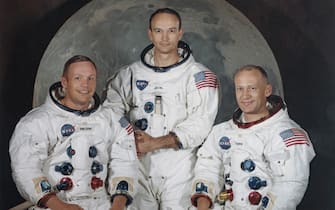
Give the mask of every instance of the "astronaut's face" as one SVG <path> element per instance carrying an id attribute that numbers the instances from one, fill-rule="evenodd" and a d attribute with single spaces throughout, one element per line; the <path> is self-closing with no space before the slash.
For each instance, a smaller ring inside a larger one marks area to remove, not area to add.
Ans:
<path id="1" fill-rule="evenodd" d="M 266 99 L 270 94 L 271 96 L 272 88 L 271 86 L 258 70 L 243 70 L 236 74 L 234 79 L 235 87 L 235 94 L 237 102 L 240 108 L 243 112 L 246 121 L 249 122 L 257 120 L 268 115 L 268 111 L 266 108 Z"/>
<path id="2" fill-rule="evenodd" d="M 167 54 L 176 53 L 177 53 L 178 43 L 178 42 L 182 37 L 183 33 L 182 29 L 179 29 L 179 21 L 177 17 L 175 15 L 167 13 L 159 13 L 154 16 L 151 22 L 151 29 L 148 29 L 148 35 L 155 47 L 155 53 Z"/>
<path id="3" fill-rule="evenodd" d="M 65 96 L 62 102 L 65 106 L 78 110 L 84 110 L 88 109 L 91 99 L 96 89 L 96 70 L 94 66 L 91 62 L 85 61 L 80 62 L 72 63 L 69 67 L 67 72 L 63 76 L 61 80 L 63 88 L 64 88 Z"/>

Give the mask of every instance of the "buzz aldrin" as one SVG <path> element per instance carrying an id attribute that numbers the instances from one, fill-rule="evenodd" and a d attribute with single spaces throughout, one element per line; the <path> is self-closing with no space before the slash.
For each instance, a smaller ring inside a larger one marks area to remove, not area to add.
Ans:
<path id="1" fill-rule="evenodd" d="M 267 103 L 270 110 L 270 115 L 266 118 L 250 123 L 243 122 L 243 114 L 240 108 L 233 114 L 233 119 L 215 126 L 202 147 L 198 150 L 198 161 L 195 168 L 195 177 L 192 187 L 193 191 L 192 200 L 193 208 L 198 206 L 197 200 L 201 198 L 207 198 L 210 204 L 208 209 L 223 210 L 295 210 L 297 205 L 300 203 L 307 188 L 309 176 L 309 165 L 315 154 L 312 144 L 306 132 L 288 116 L 287 107 L 279 96 L 271 95 L 268 99 Z"/>

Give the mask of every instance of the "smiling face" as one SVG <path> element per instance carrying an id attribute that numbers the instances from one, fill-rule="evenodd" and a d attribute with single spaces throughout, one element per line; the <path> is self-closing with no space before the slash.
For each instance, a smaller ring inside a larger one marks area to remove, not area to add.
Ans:
<path id="1" fill-rule="evenodd" d="M 91 62 L 87 61 L 81 61 L 70 64 L 67 70 L 61 78 L 61 82 L 65 93 L 65 97 L 62 101 L 63 104 L 68 107 L 77 110 L 84 110 L 88 109 L 91 99 L 95 92 L 96 88 L 96 71 L 95 67 Z"/>
<path id="2" fill-rule="evenodd" d="M 174 14 L 164 13 L 157 13 L 152 19 L 150 24 L 151 24 L 150 28 L 148 30 L 148 35 L 155 47 L 155 53 L 166 54 L 177 54 L 178 43 L 179 41 L 182 37 L 183 33 L 182 29 L 179 28 L 180 24 L 178 19 Z"/>
<path id="3" fill-rule="evenodd" d="M 238 105 L 243 112 L 246 121 L 249 122 L 257 120 L 268 115 L 269 113 L 266 106 L 267 97 L 271 95 L 272 91 L 272 86 L 268 83 L 267 78 L 265 78 L 259 70 L 255 69 L 248 69 L 246 70 L 241 70 L 236 74 L 234 78 L 235 88 L 235 94 Z"/>

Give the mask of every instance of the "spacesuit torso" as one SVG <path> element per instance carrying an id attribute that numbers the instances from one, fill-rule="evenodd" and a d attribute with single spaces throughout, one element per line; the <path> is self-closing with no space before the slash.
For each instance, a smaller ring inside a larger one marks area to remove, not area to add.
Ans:
<path id="1" fill-rule="evenodd" d="M 202 65 L 195 62 L 193 57 L 189 49 L 181 48 L 180 51 L 181 57 L 179 63 L 166 68 L 155 67 L 153 64 L 153 55 L 152 46 L 142 52 L 142 60 L 124 68 L 110 81 L 106 100 L 103 105 L 108 107 L 121 114 L 126 114 L 136 129 L 140 129 L 155 137 L 166 135 L 171 131 L 177 134 L 183 147 L 183 149 L 177 151 L 173 149 L 163 149 L 147 154 L 141 161 L 148 176 L 163 176 L 167 177 L 174 176 L 176 171 L 185 171 L 184 175 L 190 177 L 191 173 L 189 173 L 193 167 L 195 159 L 195 150 L 204 140 L 214 122 L 218 107 L 218 89 L 219 85 L 215 74 Z M 169 167 L 173 164 L 174 168 Z"/>
<path id="2" fill-rule="evenodd" d="M 83 112 L 72 110 L 59 104 L 55 95 L 56 90 L 61 84 L 53 85 L 55 91 L 51 88 L 45 104 L 29 112 L 18 124 L 10 143 L 10 150 L 14 180 L 20 193 L 26 199 L 36 203 L 46 194 L 50 192 L 56 192 L 59 198 L 70 203 L 76 203 L 85 209 L 110 209 L 110 199 L 123 184 L 129 196 L 133 196 L 134 192 L 133 185 L 136 178 L 136 156 L 133 135 L 131 126 L 126 119 L 101 109 L 97 96 L 95 96 L 96 101 L 91 109 Z M 114 174 L 107 178 L 108 174 Z M 108 192 L 106 186 L 110 187 Z"/>
<path id="3" fill-rule="evenodd" d="M 214 122 L 218 108 L 219 98 L 219 84 L 216 75 L 201 64 L 195 61 L 187 44 L 179 41 L 178 51 L 180 58 L 178 63 L 165 67 L 155 67 L 153 60 L 154 45 L 150 45 L 142 51 L 141 60 L 125 67 L 112 77 L 107 86 L 107 97 L 102 106 L 127 116 L 135 129 L 140 129 L 154 137 L 159 137 L 173 132 L 178 138 L 181 147 L 177 150 L 170 148 L 160 149 L 148 153 L 140 158 L 140 184 L 141 192 L 137 197 L 138 209 L 172 209 L 176 210 L 183 209 L 188 205 L 190 197 L 190 190 L 189 186 L 193 177 L 193 169 L 195 162 L 197 149 L 202 143 L 208 134 Z"/>
<path id="4" fill-rule="evenodd" d="M 307 187 L 309 175 L 309 163 L 315 155 L 312 144 L 308 137 L 307 133 L 298 125 L 290 119 L 285 108 L 276 110 L 271 117 L 261 122 L 248 125 L 247 123 L 239 123 L 236 118 L 224 123 L 215 126 L 205 143 L 197 154 L 199 158 L 195 169 L 196 177 L 194 182 L 193 191 L 194 195 L 203 195 L 208 196 L 213 202 L 220 202 L 225 204 L 224 209 L 248 210 L 265 209 L 281 210 L 279 209 L 294 210 L 301 200 Z M 241 117 L 236 112 L 234 117 Z"/>

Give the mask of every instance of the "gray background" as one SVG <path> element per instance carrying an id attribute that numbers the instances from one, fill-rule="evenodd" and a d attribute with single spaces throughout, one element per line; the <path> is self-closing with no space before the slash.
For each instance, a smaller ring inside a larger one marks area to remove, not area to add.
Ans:
<path id="1" fill-rule="evenodd" d="M 283 1 L 273 0 L 256 0 L 252 1 L 236 0 L 230 0 L 231 4 L 249 18 L 266 40 L 273 53 L 279 67 L 286 101 L 288 103 L 290 115 L 309 132 L 316 148 L 317 156 L 312 163 L 310 185 L 302 203 L 298 209 L 314 209 L 331 210 L 335 209 L 334 192 L 335 183 L 334 150 L 335 125 L 334 102 L 334 70 L 335 65 L 334 56 L 334 14 L 335 4 L 333 0 L 316 1 L 306 0 Z M 26 1 L 13 0 L 0 2 L 0 117 L 1 157 L 0 166 L 2 170 L 1 176 L 0 209 L 7 209 L 23 200 L 18 194 L 10 176 L 10 170 L 8 154 L 8 141 L 16 123 L 32 106 L 35 80 L 41 59 L 50 42 L 64 23 L 83 6 L 90 1 L 76 0 L 45 0 Z"/>
<path id="2" fill-rule="evenodd" d="M 141 50 L 150 43 L 147 37 L 148 20 L 151 13 L 158 8 L 167 7 L 177 8 L 181 15 L 184 32 L 183 40 L 189 44 L 196 60 L 216 72 L 220 80 L 221 86 L 221 104 L 217 118 L 217 122 L 229 119 L 236 106 L 232 82 L 232 75 L 236 68 L 249 63 L 264 66 L 268 72 L 276 94 L 282 95 L 283 91 L 279 69 L 272 52 L 266 41 L 257 29 L 245 16 L 224 0 L 205 1 L 201 0 L 189 0 L 179 1 L 163 0 L 159 1 L 153 0 L 142 1 L 126 0 L 121 1 L 115 0 L 96 0 L 88 4 L 66 21 L 49 44 L 41 60 L 36 77 L 34 92 L 34 106 L 39 105 L 44 102 L 49 86 L 60 78 L 63 66 L 67 59 L 76 54 L 88 55 L 96 62 L 99 72 L 98 77 L 97 92 L 101 94 L 108 78 L 121 67 L 140 59 Z"/>

